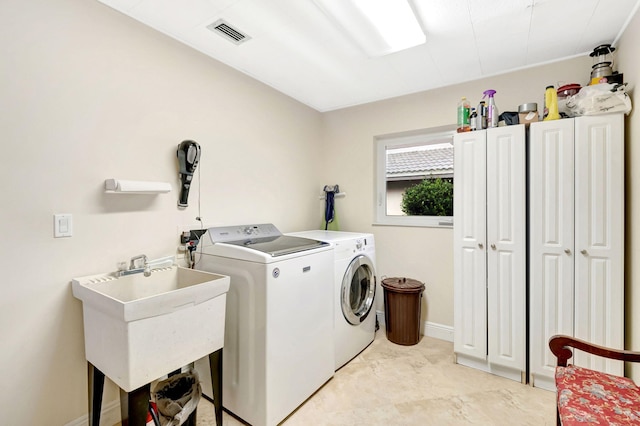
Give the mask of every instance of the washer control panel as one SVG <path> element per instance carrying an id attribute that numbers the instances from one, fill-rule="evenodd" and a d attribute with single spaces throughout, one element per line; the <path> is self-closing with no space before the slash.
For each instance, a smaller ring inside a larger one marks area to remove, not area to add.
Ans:
<path id="1" fill-rule="evenodd" d="M 208 232 L 213 243 L 222 243 L 226 242 L 244 240 L 248 238 L 256 238 L 277 237 L 283 234 L 272 224 L 254 224 L 252 225 L 245 225 L 222 227 L 217 227 L 209 228 Z"/>

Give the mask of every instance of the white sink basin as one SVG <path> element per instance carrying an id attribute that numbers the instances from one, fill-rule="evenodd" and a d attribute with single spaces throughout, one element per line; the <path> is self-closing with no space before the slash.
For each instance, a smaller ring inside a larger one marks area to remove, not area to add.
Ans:
<path id="1" fill-rule="evenodd" d="M 83 301 L 84 330 L 86 359 L 124 390 L 130 392 L 179 368 L 222 348 L 224 340 L 226 294 L 229 288 L 229 277 L 201 271 L 174 266 L 166 268 L 153 270 L 151 276 L 146 277 L 141 273 L 118 277 L 108 274 L 95 275 L 72 279 L 73 296 Z"/>

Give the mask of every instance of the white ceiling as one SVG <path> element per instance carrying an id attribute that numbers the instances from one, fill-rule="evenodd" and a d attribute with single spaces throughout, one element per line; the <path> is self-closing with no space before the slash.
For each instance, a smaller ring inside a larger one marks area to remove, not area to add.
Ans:
<path id="1" fill-rule="evenodd" d="M 615 43 L 640 4 L 640 0 L 411 0 L 426 32 L 427 43 L 407 50 L 376 58 L 369 57 L 310 0 L 99 0 L 104 3 L 278 90 L 319 111 L 327 111 L 454 84 L 590 53 L 598 44 Z M 252 39 L 238 46 L 205 28 L 220 18 Z"/>

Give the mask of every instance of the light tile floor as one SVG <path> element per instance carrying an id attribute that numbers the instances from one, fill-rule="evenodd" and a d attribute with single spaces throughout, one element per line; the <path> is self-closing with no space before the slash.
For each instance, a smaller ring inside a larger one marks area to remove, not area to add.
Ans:
<path id="1" fill-rule="evenodd" d="M 388 341 L 383 330 L 376 334 L 376 340 L 357 357 L 341 369 L 318 391 L 283 422 L 283 426 L 384 425 L 510 425 L 555 426 L 555 393 L 549 392 L 453 363 L 453 343 L 427 337 L 423 337 L 417 345 L 411 346 L 396 345 Z M 212 404 L 203 399 L 198 408 L 197 421 L 198 426 L 216 425 Z M 237 426 L 244 424 L 224 411 L 222 425 Z"/>

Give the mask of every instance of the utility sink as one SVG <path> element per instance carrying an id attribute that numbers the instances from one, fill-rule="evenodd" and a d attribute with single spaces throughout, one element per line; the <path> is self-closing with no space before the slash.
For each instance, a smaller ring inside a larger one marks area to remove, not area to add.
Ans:
<path id="1" fill-rule="evenodd" d="M 223 347 L 226 303 L 226 296 L 230 282 L 229 277 L 176 266 L 152 270 L 151 276 L 146 277 L 141 273 L 118 277 L 109 273 L 72 279 L 72 294 L 83 302 L 83 310 L 86 359 L 125 391 L 130 392 Z"/>

